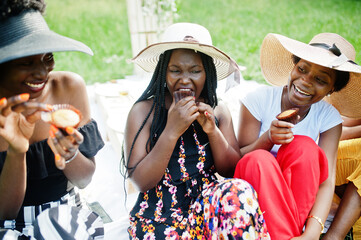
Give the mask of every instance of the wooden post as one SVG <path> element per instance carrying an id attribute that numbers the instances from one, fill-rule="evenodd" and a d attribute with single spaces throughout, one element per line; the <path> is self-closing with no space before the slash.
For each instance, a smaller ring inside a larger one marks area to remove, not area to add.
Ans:
<path id="1" fill-rule="evenodd" d="M 172 20 L 168 23 L 159 24 L 159 20 L 158 16 L 154 13 L 147 14 L 143 12 L 142 5 L 142 0 L 127 0 L 128 25 L 130 33 L 133 57 L 137 55 L 142 49 L 149 45 L 160 41 L 161 33 L 165 30 L 162 28 L 166 27 L 172 23 Z M 145 72 L 137 66 L 134 66 L 134 74 L 136 75 L 140 74 L 141 76 Z"/>

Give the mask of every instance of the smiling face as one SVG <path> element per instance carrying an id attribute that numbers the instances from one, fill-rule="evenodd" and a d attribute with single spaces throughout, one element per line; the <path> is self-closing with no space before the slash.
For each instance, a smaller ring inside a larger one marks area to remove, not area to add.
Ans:
<path id="1" fill-rule="evenodd" d="M 49 73 L 54 69 L 55 62 L 52 53 L 45 53 L 47 54 L 42 54 L 26 57 L 21 58 L 0 64 L 0 97 L 9 97 L 18 94 L 25 93 L 29 93 L 31 98 L 35 98 L 41 95 L 47 81 Z"/>
<path id="2" fill-rule="evenodd" d="M 292 105 L 299 107 L 308 106 L 321 100 L 329 93 L 330 93 L 334 90 L 334 86 L 336 79 L 336 74 L 335 70 L 312 63 L 301 59 L 295 66 L 291 72 L 290 77 L 288 84 L 288 98 Z"/>
<path id="3" fill-rule="evenodd" d="M 190 90 L 194 92 L 196 99 L 199 97 L 205 84 L 206 79 L 206 75 L 204 67 L 202 61 L 201 56 L 193 50 L 185 49 L 177 49 L 173 51 L 171 57 L 168 64 L 166 76 L 166 81 L 169 92 L 173 95 L 173 91 L 178 91 L 184 89 Z"/>

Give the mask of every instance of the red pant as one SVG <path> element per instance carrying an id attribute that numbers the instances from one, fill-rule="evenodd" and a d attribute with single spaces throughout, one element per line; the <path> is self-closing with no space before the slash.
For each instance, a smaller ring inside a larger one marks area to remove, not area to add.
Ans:
<path id="1" fill-rule="evenodd" d="M 235 172 L 234 177 L 243 179 L 249 182 L 254 188 L 258 194 L 261 210 L 264 211 L 264 216 L 271 238 L 277 240 L 287 240 L 301 234 L 307 217 L 314 203 L 319 186 L 328 176 L 328 162 L 326 156 L 321 148 L 310 137 L 297 135 L 291 143 L 282 146 L 279 150 L 276 159 L 269 151 L 263 150 L 256 150 L 245 155 L 238 163 Z"/>

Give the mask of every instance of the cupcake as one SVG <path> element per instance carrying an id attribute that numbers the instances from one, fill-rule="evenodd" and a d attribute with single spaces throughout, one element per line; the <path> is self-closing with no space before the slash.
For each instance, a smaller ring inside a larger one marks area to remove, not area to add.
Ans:
<path id="1" fill-rule="evenodd" d="M 276 118 L 281 121 L 284 121 L 289 122 L 295 124 L 298 122 L 298 114 L 297 114 L 299 110 L 298 108 L 292 108 L 284 111 L 277 115 Z"/>
<path id="2" fill-rule="evenodd" d="M 42 116 L 42 120 L 54 125 L 60 129 L 64 130 L 66 127 L 70 127 L 77 128 L 80 122 L 82 117 L 80 111 L 71 105 L 67 104 L 61 104 L 57 105 L 53 105 L 53 110 L 49 112 L 43 112 Z"/>
<path id="3" fill-rule="evenodd" d="M 173 94 L 175 99 L 175 103 L 176 103 L 183 98 L 187 97 L 188 96 L 193 96 L 194 98 L 195 94 L 194 91 L 193 91 L 189 89 L 181 89 L 179 90 L 174 92 Z"/>

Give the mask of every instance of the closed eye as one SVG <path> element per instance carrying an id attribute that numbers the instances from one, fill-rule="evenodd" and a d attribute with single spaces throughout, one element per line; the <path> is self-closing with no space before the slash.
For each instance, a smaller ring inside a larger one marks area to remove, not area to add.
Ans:
<path id="1" fill-rule="evenodd" d="M 301 68 L 303 67 L 298 66 L 298 68 L 299 72 L 304 73 L 305 73 L 305 69 Z"/>
<path id="2" fill-rule="evenodd" d="M 323 85 L 326 85 L 328 82 L 321 78 L 317 77 L 315 78 L 317 82 Z"/>

